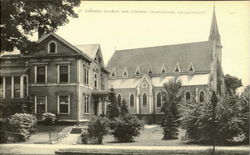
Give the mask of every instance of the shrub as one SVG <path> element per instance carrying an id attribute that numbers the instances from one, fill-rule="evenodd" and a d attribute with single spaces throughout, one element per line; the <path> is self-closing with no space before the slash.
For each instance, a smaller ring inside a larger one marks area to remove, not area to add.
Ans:
<path id="1" fill-rule="evenodd" d="M 200 143 L 211 144 L 213 135 L 215 134 L 215 140 L 217 144 L 226 144 L 234 142 L 233 139 L 241 134 L 242 132 L 241 126 L 244 124 L 242 115 L 240 111 L 241 107 L 239 101 L 239 97 L 235 96 L 227 96 L 219 101 L 215 109 L 215 122 L 212 121 L 212 106 L 211 102 L 207 102 L 203 103 L 197 102 L 194 101 L 188 104 L 183 113 L 182 122 L 182 126 L 186 131 L 186 138 L 189 142 Z"/>
<path id="2" fill-rule="evenodd" d="M 140 131 L 144 126 L 143 122 L 139 120 L 136 116 L 130 115 L 125 115 L 125 116 L 117 118 L 115 118 L 111 123 L 111 127 L 112 125 L 113 130 L 111 133 L 114 137 L 114 138 L 120 142 L 131 142 L 135 139 L 133 138 L 136 137 L 140 135 Z"/>
<path id="3" fill-rule="evenodd" d="M 89 136 L 87 131 L 85 129 L 81 134 L 81 140 L 82 144 L 88 144 Z"/>
<path id="4" fill-rule="evenodd" d="M 55 124 L 56 119 L 57 119 L 55 114 L 51 113 L 43 113 L 42 116 L 42 122 L 48 125 L 52 125 Z"/>
<path id="5" fill-rule="evenodd" d="M 5 125 L 3 128 L 3 141 L 7 142 L 8 141 L 13 142 L 17 142 L 26 141 L 36 129 L 36 125 L 37 121 L 34 115 L 23 113 L 16 113 L 16 114 L 9 116 L 6 121 Z"/>
<path id="6" fill-rule="evenodd" d="M 103 136 L 107 135 L 109 132 L 109 120 L 107 118 L 98 116 L 99 117 L 93 116 L 95 117 L 92 117 L 89 123 L 87 131 L 88 133 L 89 138 L 91 139 L 92 143 L 98 144 L 102 144 L 102 142 Z"/>

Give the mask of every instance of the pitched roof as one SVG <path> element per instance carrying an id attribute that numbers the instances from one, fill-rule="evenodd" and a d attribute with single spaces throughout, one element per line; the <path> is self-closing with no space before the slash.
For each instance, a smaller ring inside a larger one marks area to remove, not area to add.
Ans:
<path id="1" fill-rule="evenodd" d="M 209 82 L 209 74 L 199 74 L 195 75 L 181 75 L 176 78 L 182 82 L 182 86 L 202 85 L 207 85 Z M 128 78 L 130 79 L 125 78 L 121 78 L 119 79 L 110 79 L 108 83 L 110 89 L 111 88 L 119 89 L 124 88 L 136 88 L 141 80 L 141 78 Z M 167 76 L 163 77 L 156 77 L 150 78 L 150 80 L 153 86 L 156 87 L 162 87 L 164 83 L 166 83 L 171 79 L 175 78 L 175 76 Z"/>
<path id="2" fill-rule="evenodd" d="M 118 76 L 122 75 L 122 72 L 125 66 L 126 67 L 129 75 L 135 74 L 136 68 L 139 67 L 141 74 L 148 74 L 149 67 L 152 67 L 153 73 L 161 73 L 161 68 L 165 63 L 166 73 L 173 73 L 177 63 L 179 65 L 181 72 L 187 72 L 189 67 L 190 63 L 192 63 L 196 71 L 210 71 L 210 60 L 212 48 L 213 46 L 212 41 L 202 41 L 204 42 L 199 42 L 180 44 L 163 46 L 151 47 L 133 49 L 121 50 L 115 51 L 115 52 L 109 61 L 107 65 L 107 69 L 111 71 L 114 67 L 117 77 Z"/>
<path id="3" fill-rule="evenodd" d="M 98 50 L 100 46 L 99 44 L 85 44 L 83 45 L 75 45 L 75 47 L 76 47 L 82 51 L 82 52 L 86 54 L 91 58 L 94 60 L 98 51 Z"/>

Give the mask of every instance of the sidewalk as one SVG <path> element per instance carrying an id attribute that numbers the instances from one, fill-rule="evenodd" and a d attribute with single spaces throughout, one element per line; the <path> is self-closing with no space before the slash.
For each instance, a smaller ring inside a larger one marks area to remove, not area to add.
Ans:
<path id="1" fill-rule="evenodd" d="M 172 153 L 176 152 L 178 153 L 185 152 L 193 154 L 199 152 L 210 152 L 208 151 L 212 149 L 212 146 L 192 146 L 188 145 L 180 146 L 127 146 L 119 145 L 121 146 L 107 145 L 76 145 L 54 144 L 52 145 L 48 144 L 1 144 L 0 147 L 0 154 L 55 154 L 55 151 L 62 150 L 60 151 L 65 153 L 66 154 L 70 154 L 66 151 L 68 151 L 72 152 L 72 150 L 75 152 L 81 152 L 79 153 L 90 152 L 94 153 L 97 152 L 97 153 L 104 152 L 111 152 L 115 153 L 122 152 L 143 152 L 141 151 L 148 152 L 153 151 L 164 152 L 172 152 Z M 223 147 L 220 146 L 216 147 L 216 151 L 230 152 L 234 153 L 235 152 L 242 154 L 242 153 L 247 155 L 250 153 L 250 149 L 249 146 L 243 146 Z"/>

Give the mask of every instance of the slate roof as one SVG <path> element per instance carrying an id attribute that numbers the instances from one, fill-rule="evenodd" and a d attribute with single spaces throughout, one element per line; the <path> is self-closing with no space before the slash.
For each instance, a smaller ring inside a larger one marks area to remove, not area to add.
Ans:
<path id="1" fill-rule="evenodd" d="M 210 60 L 213 47 L 213 41 L 204 41 L 202 42 L 198 42 L 181 44 L 162 46 L 141 48 L 133 49 L 119 50 L 115 52 L 109 61 L 106 68 L 110 71 L 115 68 L 116 76 L 121 76 L 125 66 L 128 72 L 128 75 L 135 74 L 137 66 L 138 68 L 139 66 L 141 74 L 148 74 L 149 68 L 152 68 L 153 73 L 161 73 L 162 66 L 164 65 L 166 69 L 167 73 L 173 72 L 178 62 L 181 72 L 187 72 L 189 67 L 190 63 L 192 63 L 196 71 L 210 71 Z"/>

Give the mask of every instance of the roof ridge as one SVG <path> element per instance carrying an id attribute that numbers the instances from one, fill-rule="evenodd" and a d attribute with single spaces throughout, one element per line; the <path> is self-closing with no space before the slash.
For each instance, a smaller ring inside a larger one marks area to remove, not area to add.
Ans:
<path id="1" fill-rule="evenodd" d="M 75 46 L 88 45 L 101 45 L 98 43 L 94 43 L 92 44 L 78 44 L 73 46 Z"/>
<path id="2" fill-rule="evenodd" d="M 192 42 L 187 43 L 173 44 L 166 45 L 154 46 L 144 47 L 134 48 L 124 49 L 114 51 L 116 52 L 122 52 L 130 50 L 131 51 L 141 49 L 146 49 L 155 48 L 162 47 L 177 46 L 190 44 L 203 43 L 208 42 L 212 42 L 208 40 L 209 41 L 205 40 L 207 41 Z"/>

